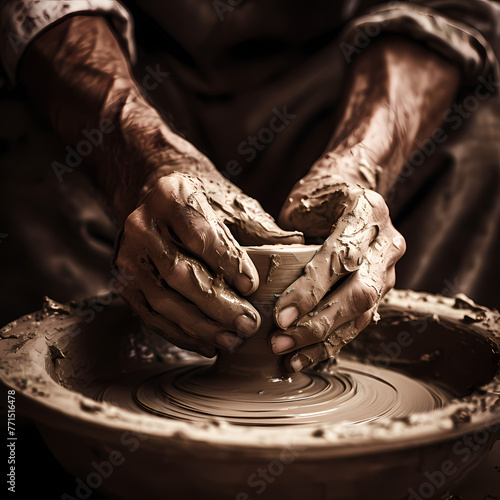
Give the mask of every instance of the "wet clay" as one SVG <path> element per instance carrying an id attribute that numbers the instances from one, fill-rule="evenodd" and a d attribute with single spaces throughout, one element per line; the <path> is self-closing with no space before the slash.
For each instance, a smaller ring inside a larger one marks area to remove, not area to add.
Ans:
<path id="1" fill-rule="evenodd" d="M 300 374 L 290 379 L 283 367 L 281 356 L 277 356 L 271 351 L 270 342 L 271 334 L 279 329 L 274 323 L 274 304 L 279 296 L 303 273 L 305 266 L 309 263 L 320 247 L 316 245 L 297 245 L 269 245 L 244 247 L 247 253 L 254 264 L 259 275 L 259 288 L 248 299 L 258 312 L 261 318 L 261 325 L 258 332 L 233 351 L 220 351 L 213 369 L 214 374 L 220 375 L 221 383 L 226 383 L 225 380 L 237 380 L 243 391 L 247 387 L 258 387 L 261 391 L 263 382 L 276 381 L 271 383 L 275 384 L 285 380 L 300 380 Z"/>
<path id="2" fill-rule="evenodd" d="M 289 425 L 346 422 L 355 424 L 385 417 L 406 417 L 416 412 L 430 411 L 445 405 L 450 395 L 443 390 L 393 371 L 352 361 L 346 361 L 320 369 L 291 374 L 285 372 L 281 357 L 272 353 L 269 342 L 272 333 L 277 330 L 273 317 L 273 305 L 277 299 L 301 274 L 320 246 L 310 245 L 265 245 L 245 248 L 259 272 L 260 286 L 248 299 L 261 315 L 261 326 L 258 332 L 235 351 L 220 351 L 215 363 L 207 365 L 203 360 L 197 367 L 189 364 L 163 374 L 137 379 L 113 384 L 97 395 L 96 399 L 132 409 L 146 411 L 153 414 L 182 420 L 201 421 L 205 419 L 220 419 L 242 425 Z M 134 393 L 129 390 L 132 386 L 138 386 Z"/>
<path id="3" fill-rule="evenodd" d="M 343 361 L 331 372 L 311 372 L 303 375 L 303 384 L 295 390 L 292 379 L 277 382 L 276 386 L 269 382 L 260 386 L 256 383 L 254 392 L 240 390 L 232 383 L 212 387 L 210 379 L 206 380 L 207 369 L 186 367 L 146 379 L 135 392 L 131 394 L 130 387 L 137 382 L 136 376 L 124 384 L 124 379 L 112 385 L 95 397 L 99 401 L 105 401 L 137 412 L 144 411 L 160 416 L 177 419 L 202 422 L 207 419 L 213 420 L 222 419 L 235 425 L 268 426 L 299 425 L 329 423 L 359 424 L 382 418 L 404 418 L 418 412 L 427 412 L 445 406 L 450 400 L 450 392 L 387 369 L 370 367 L 357 362 Z"/>

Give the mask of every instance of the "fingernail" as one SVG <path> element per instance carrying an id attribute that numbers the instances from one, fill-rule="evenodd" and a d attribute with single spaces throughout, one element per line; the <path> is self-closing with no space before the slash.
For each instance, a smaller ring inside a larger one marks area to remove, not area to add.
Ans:
<path id="1" fill-rule="evenodd" d="M 215 343 L 220 347 L 225 349 L 230 350 L 234 349 L 242 343 L 242 340 L 237 337 L 233 334 L 228 332 L 224 332 L 216 335 L 215 339 Z"/>
<path id="2" fill-rule="evenodd" d="M 243 294 L 247 294 L 251 291 L 253 287 L 253 283 L 250 279 L 250 278 L 244 275 L 238 275 L 234 280 L 234 285 L 237 290 Z"/>
<path id="3" fill-rule="evenodd" d="M 275 354 L 279 354 L 285 351 L 292 349 L 295 345 L 295 341 L 291 336 L 285 335 L 279 335 L 271 339 L 272 349 Z"/>
<path id="4" fill-rule="evenodd" d="M 257 325 L 256 321 L 248 315 L 242 314 L 235 319 L 233 323 L 238 332 L 245 336 L 249 336 L 255 333 Z"/>
<path id="5" fill-rule="evenodd" d="M 292 305 L 286 307 L 279 312 L 278 318 L 279 326 L 284 329 L 288 328 L 299 316 L 300 312 L 296 306 Z"/>
<path id="6" fill-rule="evenodd" d="M 292 357 L 290 361 L 290 365 L 291 367 L 294 372 L 298 372 L 302 370 L 308 366 L 309 364 L 307 360 L 304 356 L 300 354 L 297 354 Z"/>

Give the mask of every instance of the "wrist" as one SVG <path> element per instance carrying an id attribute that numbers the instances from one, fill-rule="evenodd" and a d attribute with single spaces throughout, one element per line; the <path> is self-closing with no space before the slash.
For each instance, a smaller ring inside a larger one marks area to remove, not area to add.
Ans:
<path id="1" fill-rule="evenodd" d="M 150 167 L 139 192 L 141 198 L 157 183 L 160 178 L 175 173 L 183 173 L 198 178 L 202 181 L 205 179 L 211 179 L 217 182 L 221 180 L 225 180 L 216 169 L 214 165 L 200 152 L 190 152 L 180 153 L 178 150 L 167 149 L 150 159 Z"/>
<path id="2" fill-rule="evenodd" d="M 144 196 L 160 178 L 175 172 L 180 172 L 202 177 L 213 175 L 216 170 L 212 163 L 188 141 L 177 134 L 164 122 L 158 111 L 146 101 L 135 86 L 125 87 L 121 93 L 117 91 L 112 102 L 101 109 L 100 115 L 107 117 L 112 126 L 113 133 L 105 135 L 101 149 L 95 152 L 93 159 L 98 182 L 110 201 L 113 209 L 120 222 L 124 221 L 131 212 L 136 209 Z"/>
<path id="3" fill-rule="evenodd" d="M 360 157 L 360 152 L 364 152 L 365 160 L 380 167 L 376 190 L 383 194 L 387 192 L 410 154 L 420 142 L 424 142 L 434 129 L 442 123 L 444 114 L 452 104 L 458 88 L 460 73 L 456 67 L 422 46 L 403 37 L 385 36 L 365 49 L 353 62 L 344 100 L 344 106 L 340 112 L 337 129 L 327 148 L 328 152 L 344 156 Z"/>
<path id="4" fill-rule="evenodd" d="M 375 155 L 361 143 L 355 145 L 348 152 L 341 148 L 336 149 L 325 154 L 310 170 L 306 177 L 317 178 L 329 178 L 332 184 L 339 183 L 343 183 L 355 185 L 375 191 L 380 187 L 380 179 L 382 171 L 382 167 L 374 159 Z"/>

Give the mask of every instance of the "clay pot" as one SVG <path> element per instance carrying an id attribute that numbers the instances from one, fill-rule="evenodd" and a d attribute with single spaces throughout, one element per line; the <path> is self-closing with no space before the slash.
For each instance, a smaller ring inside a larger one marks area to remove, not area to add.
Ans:
<path id="1" fill-rule="evenodd" d="M 280 294 L 302 274 L 304 266 L 310 261 L 318 249 L 318 245 L 266 245 L 244 247 L 258 270 L 260 283 L 257 291 L 247 298 L 258 309 L 262 322 L 259 331 L 252 337 L 245 341 L 241 347 L 232 352 L 221 351 L 213 369 L 223 374 L 235 378 L 248 377 L 254 381 L 260 378 L 271 378 L 276 379 L 289 376 L 284 370 L 280 357 L 272 353 L 269 343 L 271 334 L 278 330 L 273 319 L 273 306 Z M 241 380 L 242 385 L 246 381 Z"/>

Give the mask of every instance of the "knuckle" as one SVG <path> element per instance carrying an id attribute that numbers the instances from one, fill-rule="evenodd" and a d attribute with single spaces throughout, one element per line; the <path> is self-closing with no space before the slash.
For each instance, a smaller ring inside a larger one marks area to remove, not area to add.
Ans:
<path id="1" fill-rule="evenodd" d="M 349 245 L 346 247 L 346 251 L 339 254 L 340 259 L 346 271 L 350 272 L 358 268 L 363 256 L 358 246 L 353 245 Z"/>
<path id="2" fill-rule="evenodd" d="M 343 344 L 338 342 L 335 334 L 331 334 L 322 344 L 324 349 L 324 355 L 322 360 L 327 360 L 325 359 L 333 358 L 337 355 Z"/>
<path id="3" fill-rule="evenodd" d="M 369 311 L 359 316 L 355 321 L 355 328 L 360 331 L 367 327 L 370 323 L 372 318 L 372 313 Z"/>
<path id="4" fill-rule="evenodd" d="M 175 184 L 179 184 L 177 180 L 174 176 L 174 173 L 166 176 L 161 177 L 154 186 L 153 190 L 155 194 L 160 193 L 161 195 L 170 196 L 174 190 Z"/>
<path id="5" fill-rule="evenodd" d="M 125 221 L 124 226 L 124 234 L 126 235 L 135 234 L 143 231 L 143 224 L 138 210 L 136 210 L 130 214 Z"/>
<path id="6" fill-rule="evenodd" d="M 181 191 L 188 192 L 192 191 L 197 187 L 199 187 L 200 182 L 198 178 L 192 177 L 191 175 L 180 172 L 173 172 L 160 178 L 154 186 L 153 190 L 156 194 L 159 193 L 163 196 L 169 198 L 176 193 Z"/>
<path id="7" fill-rule="evenodd" d="M 374 307 L 377 302 L 378 298 L 378 294 L 376 289 L 372 286 L 368 285 L 364 283 L 360 283 L 353 292 L 352 297 L 352 305 L 354 310 L 359 313 L 362 313 Z"/>
<path id="8" fill-rule="evenodd" d="M 375 201 L 375 203 L 376 207 L 387 212 L 388 213 L 389 211 L 386 203 L 384 197 L 380 194 L 376 192 L 375 193 L 373 197 L 373 198 Z"/>
<path id="9" fill-rule="evenodd" d="M 214 249 L 214 242 L 224 241 L 223 235 L 214 226 L 211 222 L 205 219 L 201 219 L 197 221 L 196 227 L 191 227 L 189 242 L 186 243 L 191 252 L 199 256 L 211 258 L 218 257 L 217 260 L 221 260 L 227 257 L 226 253 L 216 252 Z"/>
<path id="10" fill-rule="evenodd" d="M 365 192 L 365 193 L 371 204 L 378 208 L 381 208 L 386 206 L 385 200 L 384 199 L 382 195 L 375 191 L 369 190 Z"/>
<path id="11" fill-rule="evenodd" d="M 367 191 L 366 196 L 368 200 L 373 207 L 376 214 L 383 219 L 389 218 L 389 209 L 383 196 L 377 192 L 373 191 Z"/>
<path id="12" fill-rule="evenodd" d="M 393 239 L 393 245 L 395 246 L 398 251 L 398 256 L 401 257 L 406 251 L 406 241 L 404 237 L 398 232 L 397 233 Z"/>
<path id="13" fill-rule="evenodd" d="M 121 249 L 118 253 L 117 258 L 116 256 L 115 265 L 119 268 L 117 269 L 122 270 L 126 272 L 130 272 L 130 260 L 129 256 L 125 254 L 125 252 Z"/>

